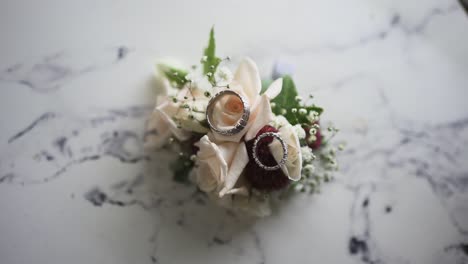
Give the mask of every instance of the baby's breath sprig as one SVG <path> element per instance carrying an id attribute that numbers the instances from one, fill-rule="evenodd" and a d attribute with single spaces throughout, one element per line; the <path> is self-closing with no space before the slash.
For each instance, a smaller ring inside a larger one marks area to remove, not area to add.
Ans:
<path id="1" fill-rule="evenodd" d="M 330 140 L 332 140 L 336 135 L 339 131 L 339 129 L 334 126 L 331 124 L 330 124 L 327 129 L 327 130 L 330 134 L 326 136 L 322 144 L 322 145 L 327 146 L 329 144 Z"/>
<path id="2" fill-rule="evenodd" d="M 186 78 L 188 74 L 188 71 L 171 66 L 167 64 L 158 64 L 156 67 L 158 72 L 166 77 L 173 87 L 175 87 L 181 89 L 188 81 Z"/>
<path id="3" fill-rule="evenodd" d="M 277 115 L 282 115 L 293 125 L 299 124 L 304 127 L 307 127 L 318 121 L 320 115 L 323 111 L 323 109 L 313 104 L 308 103 L 309 100 L 305 100 L 302 96 L 298 95 L 294 82 L 290 76 L 283 76 L 283 82 L 281 94 L 276 97 L 272 102 L 272 111 Z"/>
<path id="4" fill-rule="evenodd" d="M 174 181 L 187 184 L 189 181 L 189 177 L 190 172 L 195 164 L 195 159 L 192 158 L 193 155 L 183 148 L 184 144 L 180 143 L 179 143 L 182 150 L 178 153 L 178 157 L 169 165 L 171 169 L 174 173 L 173 177 Z"/>
<path id="5" fill-rule="evenodd" d="M 309 95 L 307 100 L 298 95 L 291 77 L 284 75 L 283 82 L 282 93 L 272 101 L 271 106 L 273 112 L 277 115 L 283 115 L 291 125 L 300 125 L 306 132 L 306 138 L 300 139 L 303 162 L 301 174 L 302 176 L 300 180 L 296 182 L 291 182 L 290 189 L 302 192 L 308 192 L 315 193 L 320 192 L 320 188 L 324 182 L 330 182 L 333 178 L 333 172 L 338 169 L 338 162 L 336 158 L 336 153 L 342 150 L 345 145 L 340 145 L 336 147 L 329 146 L 329 143 L 339 130 L 333 126 L 326 130 L 329 134 L 326 141 L 321 140 L 324 130 L 319 123 L 323 109 L 312 103 L 313 95 Z"/>
<path id="6" fill-rule="evenodd" d="M 329 182 L 333 180 L 333 174 L 339 169 L 339 165 L 337 159 L 337 153 L 344 150 L 345 146 L 342 142 L 336 146 L 323 146 L 315 151 L 315 157 L 311 163 L 308 159 L 302 160 L 305 162 L 302 171 L 302 177 L 299 183 L 306 189 L 311 193 L 315 193 L 320 191 L 320 186 L 324 183 Z M 303 158 L 308 156 L 303 154 Z"/>

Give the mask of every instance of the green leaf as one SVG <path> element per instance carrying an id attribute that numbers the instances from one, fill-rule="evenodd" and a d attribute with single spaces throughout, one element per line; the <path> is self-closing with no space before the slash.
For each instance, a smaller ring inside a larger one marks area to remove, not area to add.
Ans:
<path id="1" fill-rule="evenodd" d="M 161 74 L 163 74 L 171 83 L 173 85 L 178 88 L 182 88 L 188 81 L 186 78 L 188 71 L 181 69 L 176 68 L 172 66 L 165 64 L 159 64 L 158 63 L 157 68 Z"/>
<path id="2" fill-rule="evenodd" d="M 293 125 L 300 124 L 302 125 L 311 123 L 307 117 L 311 111 L 316 111 L 320 115 L 323 111 L 323 109 L 314 105 L 310 106 L 301 106 L 300 102 L 297 99 L 298 93 L 296 89 L 295 85 L 291 77 L 286 74 L 283 78 L 282 92 L 271 102 L 275 102 L 275 107 L 271 108 L 276 115 L 282 115 Z M 308 112 L 305 114 L 300 114 L 299 111 L 300 109 L 304 109 Z M 296 113 L 293 113 L 292 109 L 296 109 Z M 284 115 L 284 110 L 286 112 Z"/>
<path id="3" fill-rule="evenodd" d="M 312 111 L 314 111 L 318 113 L 320 115 L 322 114 L 324 110 L 323 109 L 323 108 L 313 105 L 312 106 L 302 107 L 306 109 L 308 113 Z"/>
<path id="4" fill-rule="evenodd" d="M 283 115 L 282 111 L 286 110 L 288 112 L 283 116 L 292 124 L 297 124 L 295 116 L 291 111 L 291 109 L 296 108 L 296 109 L 300 107 L 299 102 L 295 99 L 298 94 L 294 83 L 291 77 L 287 75 L 283 76 L 283 81 L 281 93 L 271 102 L 274 102 L 276 106 L 273 108 L 273 112 L 277 115 Z"/>
<path id="5" fill-rule="evenodd" d="M 193 161 L 185 157 L 179 157 L 179 158 L 175 160 L 170 164 L 170 168 L 173 172 L 173 177 L 174 181 L 181 183 L 188 183 L 189 181 L 189 175 L 193 167 Z"/>
<path id="6" fill-rule="evenodd" d="M 219 64 L 222 60 L 215 55 L 216 47 L 214 33 L 214 28 L 211 28 L 208 45 L 205 49 L 204 52 L 204 56 L 205 56 L 202 61 L 203 65 L 203 70 L 204 74 L 207 74 L 208 76 L 209 81 L 214 84 L 214 74 Z"/>
<path id="7" fill-rule="evenodd" d="M 282 87 L 281 93 L 272 101 L 276 104 L 275 110 L 275 114 L 280 114 L 282 108 L 287 110 L 293 108 L 297 108 L 300 106 L 296 99 L 296 97 L 298 94 L 294 83 L 291 77 L 287 75 L 286 74 L 283 78 Z"/>

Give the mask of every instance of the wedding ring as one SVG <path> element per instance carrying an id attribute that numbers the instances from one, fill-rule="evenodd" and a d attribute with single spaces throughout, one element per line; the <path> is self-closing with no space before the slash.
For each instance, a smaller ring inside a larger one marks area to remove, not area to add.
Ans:
<path id="1" fill-rule="evenodd" d="M 250 109 L 249 105 L 243 96 L 236 92 L 231 90 L 222 90 L 216 94 L 213 98 L 211 98 L 208 104 L 206 112 L 206 118 L 211 130 L 219 134 L 227 136 L 231 136 L 236 134 L 242 131 L 246 126 L 249 119 L 250 113 Z M 233 128 L 223 130 L 217 127 L 213 124 L 212 117 L 214 109 L 216 104 L 220 99 L 227 95 L 231 95 L 235 96 L 239 98 L 242 104 L 243 109 L 243 113 L 241 117 L 237 122 Z"/>
<path id="2" fill-rule="evenodd" d="M 288 156 L 287 145 L 278 133 L 271 132 L 267 132 L 260 135 L 256 138 L 254 142 L 252 151 L 253 157 L 257 165 L 263 169 L 268 170 L 270 171 L 279 169 L 280 167 L 286 163 Z M 273 166 L 267 166 L 262 163 L 259 159 L 258 155 L 257 154 L 257 146 L 260 140 L 266 137 L 273 137 L 277 139 L 281 144 L 283 152 L 283 156 L 281 160 L 279 161 L 277 165 Z"/>

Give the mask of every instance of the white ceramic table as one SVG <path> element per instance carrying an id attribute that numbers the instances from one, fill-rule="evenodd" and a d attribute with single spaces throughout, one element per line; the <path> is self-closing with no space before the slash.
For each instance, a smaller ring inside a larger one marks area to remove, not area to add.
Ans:
<path id="1" fill-rule="evenodd" d="M 104 1 L 1 1 L 0 10 L 0 264 L 45 263 L 349 263 L 468 263 L 468 19 L 459 3 L 451 0 L 307 1 Z M 170 182 L 167 166 L 168 158 L 160 155 L 146 156 L 141 144 L 145 119 L 152 109 L 154 98 L 152 79 L 154 63 L 163 56 L 174 56 L 187 63 L 199 60 L 210 28 L 215 24 L 219 54 L 232 56 L 234 63 L 246 54 L 257 61 L 264 77 L 269 75 L 275 62 L 288 63 L 295 66 L 295 79 L 302 95 L 314 93 L 317 104 L 325 107 L 324 121 L 332 120 L 341 130 L 338 140 L 347 140 L 347 150 L 340 156 L 341 172 L 333 182 L 323 187 L 321 195 L 299 195 L 288 201 L 270 217 L 255 221 L 235 218 L 228 212 L 216 208 L 193 188 Z"/>

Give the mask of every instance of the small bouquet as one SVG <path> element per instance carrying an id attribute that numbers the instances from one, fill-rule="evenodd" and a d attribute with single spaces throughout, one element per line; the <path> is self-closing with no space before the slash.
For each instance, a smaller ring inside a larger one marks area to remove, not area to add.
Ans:
<path id="1" fill-rule="evenodd" d="M 194 184 L 212 200 L 224 207 L 249 213 L 258 216 L 265 216 L 271 213 L 270 204 L 272 199 L 292 190 L 302 192 L 316 192 L 321 184 L 331 179 L 331 172 L 337 170 L 338 166 L 335 156 L 342 146 L 334 147 L 328 142 L 338 130 L 331 126 L 324 130 L 319 123 L 323 109 L 309 102 L 312 96 L 305 100 L 299 95 L 290 76 L 284 76 L 275 80 L 266 80 L 262 82 L 255 62 L 248 58 L 241 60 L 234 73 L 227 67 L 230 62 L 229 57 L 222 59 L 216 56 L 214 33 L 213 28 L 210 33 L 209 43 L 199 64 L 187 69 L 163 63 L 157 65 L 157 77 L 162 89 L 156 100 L 156 107 L 147 122 L 145 144 L 146 148 L 156 148 L 177 153 L 177 157 L 171 165 L 175 181 Z"/>

